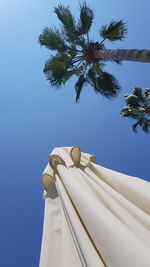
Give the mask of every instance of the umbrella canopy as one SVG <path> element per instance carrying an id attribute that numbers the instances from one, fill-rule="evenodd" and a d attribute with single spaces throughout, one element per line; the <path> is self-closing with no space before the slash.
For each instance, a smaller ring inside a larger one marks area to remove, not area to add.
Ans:
<path id="1" fill-rule="evenodd" d="M 55 148 L 49 156 L 49 162 L 43 173 L 42 182 L 44 189 L 43 199 L 45 199 L 45 208 L 43 232 L 40 262 L 40 267 L 98 267 L 102 266 L 115 267 L 142 267 L 150 267 L 150 183 L 141 179 L 116 172 L 95 164 L 95 156 L 85 153 L 81 153 L 79 147 L 63 147 L 61 148 Z"/>

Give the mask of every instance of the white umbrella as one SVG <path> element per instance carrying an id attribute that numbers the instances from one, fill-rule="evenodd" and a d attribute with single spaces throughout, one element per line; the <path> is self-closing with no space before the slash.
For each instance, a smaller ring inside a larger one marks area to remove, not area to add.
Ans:
<path id="1" fill-rule="evenodd" d="M 141 179 L 116 172 L 105 168 L 94 163 L 96 156 L 85 153 L 81 153 L 79 147 L 64 147 L 54 149 L 49 157 L 49 162 L 42 176 L 42 183 L 45 189 L 43 197 L 45 200 L 45 211 L 40 263 L 40 267 L 98 267 L 102 266 L 115 267 L 150 267 L 150 261 L 150 183 Z"/>

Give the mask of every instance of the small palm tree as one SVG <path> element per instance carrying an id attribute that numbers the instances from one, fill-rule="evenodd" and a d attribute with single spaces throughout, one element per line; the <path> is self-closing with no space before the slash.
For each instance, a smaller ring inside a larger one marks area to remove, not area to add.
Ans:
<path id="1" fill-rule="evenodd" d="M 127 31 L 125 23 L 122 20 L 118 21 L 113 21 L 108 25 L 102 27 L 99 33 L 102 38 L 102 42 L 94 42 L 89 38 L 89 34 L 93 21 L 93 11 L 89 8 L 85 2 L 80 7 L 80 16 L 78 20 L 75 19 L 69 8 L 59 4 L 54 10 L 61 23 L 61 28 L 49 27 L 51 28 L 46 27 L 39 36 L 39 40 L 40 44 L 45 46 L 49 49 L 56 52 L 56 54 L 52 54 L 45 64 L 44 72 L 48 81 L 52 87 L 59 87 L 67 82 L 73 75 L 77 76 L 77 80 L 75 84 L 76 96 L 76 101 L 78 101 L 83 87 L 87 83 L 91 85 L 96 93 L 99 93 L 108 98 L 112 98 L 116 96 L 120 88 L 120 86 L 116 78 L 112 75 L 104 71 L 103 72 L 104 64 L 104 60 L 112 60 L 119 64 L 121 60 L 139 60 L 143 55 L 142 61 L 146 59 L 145 50 L 138 50 L 138 54 L 136 50 L 105 50 L 104 41 L 107 40 L 113 42 L 117 40 L 122 40 L 125 38 Z"/>
<path id="2" fill-rule="evenodd" d="M 133 131 L 136 132 L 137 132 L 137 128 L 139 125 L 142 129 L 144 131 L 147 133 L 149 132 L 150 124 L 150 89 L 146 89 L 142 90 L 141 88 L 135 88 L 132 94 L 125 95 L 125 99 L 127 106 L 121 110 L 121 113 L 122 117 L 127 117 L 135 119 L 137 121 L 132 127 Z"/>

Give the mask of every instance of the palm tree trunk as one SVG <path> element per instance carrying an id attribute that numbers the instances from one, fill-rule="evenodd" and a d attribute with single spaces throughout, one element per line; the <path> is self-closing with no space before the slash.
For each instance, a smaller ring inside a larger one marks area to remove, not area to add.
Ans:
<path id="1" fill-rule="evenodd" d="M 115 50 L 96 50 L 94 54 L 94 58 L 96 58 L 100 60 L 112 61 L 114 60 L 121 61 L 125 60 L 130 61 L 136 61 L 141 62 L 150 63 L 150 50 L 145 50 L 127 49 L 117 49 Z"/>

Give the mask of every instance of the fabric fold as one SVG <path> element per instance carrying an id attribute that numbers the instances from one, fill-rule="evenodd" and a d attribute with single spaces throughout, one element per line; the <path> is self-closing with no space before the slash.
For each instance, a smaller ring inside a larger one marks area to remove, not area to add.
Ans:
<path id="1" fill-rule="evenodd" d="M 110 170 L 94 163 L 95 157 L 90 154 L 81 152 L 79 147 L 74 147 L 64 148 L 55 148 L 49 157 L 49 162 L 42 176 L 42 183 L 45 190 L 45 209 L 43 235 L 41 253 L 40 267 L 76 267 L 84 266 L 91 267 L 105 266 L 110 267 L 134 267 L 150 267 L 150 218 L 149 214 L 150 200 L 150 183 L 139 178 L 133 177 Z M 57 229 L 51 224 L 52 221 L 56 223 Z M 59 259 L 54 260 L 59 255 Z M 53 243 L 54 248 L 50 247 Z"/>

